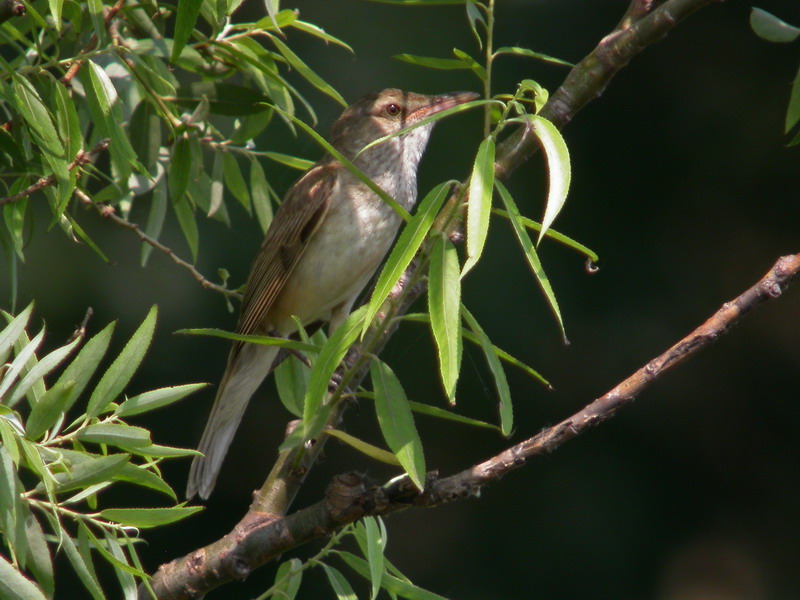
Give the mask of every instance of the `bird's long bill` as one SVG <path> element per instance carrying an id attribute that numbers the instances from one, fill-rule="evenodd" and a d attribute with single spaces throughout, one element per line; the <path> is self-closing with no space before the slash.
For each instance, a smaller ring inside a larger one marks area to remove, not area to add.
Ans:
<path id="1" fill-rule="evenodd" d="M 427 118 L 451 108 L 458 106 L 478 98 L 479 94 L 472 92 L 456 92 L 430 97 L 430 103 L 415 110 L 407 116 L 407 122 L 416 124 L 423 119 Z"/>

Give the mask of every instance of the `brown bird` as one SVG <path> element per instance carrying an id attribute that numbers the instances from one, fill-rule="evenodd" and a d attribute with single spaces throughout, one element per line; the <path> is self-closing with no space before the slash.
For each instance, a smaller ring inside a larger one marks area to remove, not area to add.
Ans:
<path id="1" fill-rule="evenodd" d="M 345 318 L 388 251 L 401 223 L 401 218 L 365 184 L 328 154 L 300 178 L 286 195 L 269 228 L 249 273 L 237 328 L 237 333 L 288 336 L 297 330 L 292 315 L 305 324 L 327 320 L 332 332 Z M 346 109 L 332 127 L 331 144 L 408 211 L 416 203 L 418 166 L 434 124 L 423 125 L 357 154 L 370 142 L 414 124 L 424 118 L 476 98 L 477 94 L 465 92 L 431 96 L 391 89 L 366 96 Z M 207 498 L 213 489 L 225 455 L 251 397 L 272 368 L 279 350 L 275 347 L 236 342 L 233 346 L 210 416 L 198 448 L 203 455 L 193 458 L 186 495 Z"/>

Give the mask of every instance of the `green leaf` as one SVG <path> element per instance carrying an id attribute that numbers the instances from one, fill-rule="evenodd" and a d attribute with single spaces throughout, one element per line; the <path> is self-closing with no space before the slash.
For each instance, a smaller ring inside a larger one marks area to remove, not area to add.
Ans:
<path id="1" fill-rule="evenodd" d="M 95 126 L 103 137 L 108 137 L 111 141 L 109 146 L 112 162 L 118 171 L 116 177 L 122 181 L 127 181 L 133 167 L 146 173 L 144 167 L 138 162 L 136 154 L 132 147 L 128 136 L 124 130 L 118 108 L 114 106 L 118 98 L 117 92 L 110 78 L 104 69 L 92 61 L 87 59 L 86 66 L 82 69 L 80 77 L 85 89 L 86 97 Z"/>
<path id="2" fill-rule="evenodd" d="M 15 72 L 12 76 L 14 91 L 18 109 L 36 137 L 37 142 L 45 152 L 53 156 L 63 159 L 67 158 L 64 147 L 58 136 L 57 129 L 51 117 L 51 113 L 45 105 L 39 94 L 30 82 Z"/>
<path id="3" fill-rule="evenodd" d="M 467 425 L 499 431 L 501 429 L 495 425 L 461 415 L 435 406 L 413 401 L 409 401 L 409 405 L 412 411 L 416 413 L 451 421 Z"/>
<path id="4" fill-rule="evenodd" d="M 327 396 L 327 390 L 331 378 L 341 362 L 350 346 L 356 339 L 364 321 L 366 307 L 362 306 L 347 317 L 326 342 L 320 351 L 310 375 L 308 389 L 304 401 L 302 439 L 311 439 L 321 431 L 325 423 L 326 411 L 321 411 L 320 407 Z M 285 448 L 283 444 L 279 447 L 281 451 L 291 448 L 292 444 Z"/>
<path id="5" fill-rule="evenodd" d="M 63 386 L 72 383 L 72 392 L 69 399 L 63 408 L 64 412 L 68 411 L 83 391 L 89 380 L 107 351 L 116 323 L 111 321 L 104 329 L 89 340 L 70 364 L 64 371 L 56 384 Z"/>
<path id="6" fill-rule="evenodd" d="M 495 143 L 493 138 L 487 137 L 480 145 L 475 159 L 469 183 L 466 225 L 467 240 L 466 242 L 467 258 L 462 270 L 462 278 L 475 266 L 480 258 L 487 238 L 491 211 L 494 177 Z"/>
<path id="7" fill-rule="evenodd" d="M 442 58 L 421 56 L 405 53 L 397 54 L 392 57 L 400 61 L 428 68 L 440 70 L 472 70 L 473 66 L 469 63 L 457 58 Z"/>
<path id="8" fill-rule="evenodd" d="M 386 442 L 416 486 L 422 491 L 425 484 L 425 462 L 422 444 L 415 426 L 412 413 L 405 393 L 400 382 L 388 365 L 376 359 L 371 364 L 370 372 L 375 391 L 375 408 L 379 425 Z"/>
<path id="9" fill-rule="evenodd" d="M 303 411 L 303 402 L 308 386 L 310 371 L 308 367 L 295 357 L 290 356 L 275 369 L 275 380 L 280 400 L 286 409 L 296 417 L 302 417 Z"/>
<path id="10" fill-rule="evenodd" d="M 176 204 L 183 199 L 187 189 L 192 171 L 192 156 L 189 138 L 181 135 L 176 141 L 172 149 L 168 175 L 169 185 L 169 193 L 171 201 Z"/>
<path id="11" fill-rule="evenodd" d="M 383 576 L 385 572 L 384 559 L 384 551 L 387 543 L 385 527 L 382 522 L 374 517 L 365 517 L 360 524 L 364 526 L 365 536 L 366 556 L 369 567 L 371 586 L 371 600 L 375 600 L 381 587 Z"/>
<path id="12" fill-rule="evenodd" d="M 432 225 L 439 210 L 447 197 L 451 184 L 447 182 L 438 185 L 431 190 L 421 202 L 417 211 L 401 232 L 379 276 L 369 303 L 362 333 L 364 334 L 397 282 L 413 259 L 426 237 Z"/>
<path id="13" fill-rule="evenodd" d="M 547 160 L 549 183 L 548 194 L 545 212 L 542 222 L 542 226 L 537 243 L 540 243 L 549 228 L 564 205 L 568 193 L 571 176 L 571 169 L 568 149 L 560 133 L 553 123 L 537 115 L 527 115 L 533 133 L 539 140 Z"/>
<path id="14" fill-rule="evenodd" d="M 212 167 L 209 207 L 207 213 L 207 217 L 213 217 L 223 205 L 224 191 L 224 175 L 223 152 L 215 152 Z"/>
<path id="15" fill-rule="evenodd" d="M 71 399 L 74 386 L 74 382 L 56 383 L 47 391 L 33 407 L 26 423 L 26 432 L 29 439 L 36 440 L 48 429 L 54 425 L 65 412 L 65 408 Z"/>
<path id="16" fill-rule="evenodd" d="M 778 43 L 787 43 L 792 42 L 800 36 L 800 28 L 790 25 L 768 12 L 755 7 L 751 9 L 750 20 L 751 27 L 758 36 L 768 41 Z"/>
<path id="17" fill-rule="evenodd" d="M 31 303 L 18 315 L 12 319 L 4 329 L 0 333 L 0 363 L 5 363 L 14 345 L 27 326 L 29 320 L 33 309 L 33 303 Z M 11 319 L 9 315 L 3 311 L 2 313 L 7 319 Z"/>
<path id="18" fill-rule="evenodd" d="M 173 523 L 186 518 L 203 510 L 201 506 L 188 507 L 180 505 L 175 507 L 161 508 L 115 508 L 102 510 L 99 515 L 103 518 L 127 526 L 137 527 L 142 529 L 156 527 Z"/>
<path id="19" fill-rule="evenodd" d="M 105 600 L 105 597 L 91 566 L 90 557 L 84 558 L 77 548 L 73 539 L 68 534 L 61 537 L 62 547 L 79 578 L 91 595 L 94 600 Z"/>
<path id="20" fill-rule="evenodd" d="M 83 455 L 75 461 L 70 472 L 57 473 L 55 477 L 57 484 L 56 489 L 59 493 L 81 488 L 110 480 L 114 476 L 127 464 L 130 458 L 130 454 L 113 454 L 108 456 L 96 457 L 88 455 Z M 76 459 L 75 454 L 69 454 L 72 459 Z"/>
<path id="21" fill-rule="evenodd" d="M 572 63 L 541 53 L 525 48 L 518 47 L 502 47 L 495 50 L 494 56 L 504 55 L 512 55 L 530 58 L 553 64 L 570 67 L 574 66 Z"/>
<path id="22" fill-rule="evenodd" d="M 592 263 L 597 263 L 600 259 L 598 254 L 586 246 L 567 236 L 551 228 L 546 232 L 545 236 L 563 245 L 584 255 Z M 519 222 L 526 228 L 536 232 L 540 232 L 542 228 L 541 224 L 528 218 L 521 216 Z M 509 213 L 502 209 L 495 208 L 492 212 L 510 220 Z"/>
<path id="23" fill-rule="evenodd" d="M 336 438 L 369 457 L 380 462 L 394 466 L 402 466 L 395 455 L 369 443 L 359 439 L 341 430 L 328 428 L 323 431 L 330 436 Z"/>
<path id="24" fill-rule="evenodd" d="M 501 182 L 496 181 L 495 185 L 507 211 L 516 236 L 526 258 L 528 265 L 543 293 L 560 327 L 563 339 L 567 340 L 563 321 L 558 303 L 548 277 L 545 273 L 537 252 L 526 231 L 516 204 L 508 191 Z"/>
<path id="25" fill-rule="evenodd" d="M 484 5 L 478 4 L 477 0 L 466 0 L 466 13 L 472 33 L 480 50 L 483 50 L 483 42 L 479 32 L 477 25 L 479 22 L 483 27 L 486 32 L 488 27 L 481 9 L 485 9 Z"/>
<path id="26" fill-rule="evenodd" d="M 185 238 L 191 254 L 193 263 L 196 260 L 199 247 L 199 233 L 193 210 L 188 199 L 185 196 L 177 202 L 172 203 L 173 209 Z"/>
<path id="27" fill-rule="evenodd" d="M 63 362 L 72 351 L 81 341 L 81 337 L 76 337 L 72 342 L 53 351 L 38 361 L 35 366 L 29 370 L 17 386 L 11 398 L 10 405 L 15 405 L 30 388 L 37 382 L 41 382 L 46 375 Z"/>
<path id="28" fill-rule="evenodd" d="M 264 130 L 271 121 L 275 111 L 261 107 L 258 111 L 244 116 L 239 124 L 231 135 L 230 140 L 233 145 L 241 145 L 256 137 L 260 133 Z"/>
<path id="29" fill-rule="evenodd" d="M 151 238 L 157 240 L 160 236 L 166 216 L 168 201 L 168 186 L 166 177 L 161 177 L 153 190 L 151 197 L 151 205 L 144 231 Z M 141 254 L 141 266 L 145 267 L 153 248 L 151 245 L 143 242 Z"/>
<path id="30" fill-rule="evenodd" d="M 460 269 L 457 249 L 446 237 L 440 236 L 435 242 L 431 252 L 431 260 L 429 270 L 428 301 L 431 327 L 438 351 L 439 370 L 444 389 L 450 403 L 454 405 L 456 386 L 459 376 L 462 354 L 461 322 L 460 317 L 461 290 L 459 273 Z"/>
<path id="31" fill-rule="evenodd" d="M 175 63 L 180 56 L 191 35 L 197 20 L 200 10 L 202 4 L 202 0 L 178 0 L 176 15 L 175 29 L 173 37 L 173 45 L 170 57 L 170 62 Z"/>
<path id="32" fill-rule="evenodd" d="M 144 320 L 114 362 L 104 374 L 90 397 L 87 409 L 87 415 L 91 417 L 97 416 L 113 401 L 121 394 L 141 362 L 151 342 L 157 316 L 157 307 L 153 306 Z"/>
<path id="33" fill-rule="evenodd" d="M 510 436 L 513 430 L 513 411 L 510 390 L 505 373 L 501 364 L 488 337 L 468 309 L 462 303 L 462 317 L 478 339 L 483 350 L 487 363 L 494 378 L 499 397 L 499 408 L 501 431 L 506 437 Z"/>
<path id="34" fill-rule="evenodd" d="M 146 574 L 140 569 L 133 569 L 130 565 L 121 546 L 112 533 L 108 531 L 104 531 L 105 542 L 110 552 L 116 560 L 113 564 L 120 567 L 115 569 L 115 573 L 120 582 L 125 600 L 134 600 L 138 597 L 137 584 L 134 575 L 139 575 L 146 579 Z M 129 567 L 126 569 L 122 565 Z M 134 573 L 130 572 L 132 569 Z"/>
<path id="35" fill-rule="evenodd" d="M 0 529 L 2 529 L 4 541 L 15 554 L 21 554 L 21 561 L 24 565 L 24 557 L 26 549 L 26 518 L 29 513 L 22 501 L 22 495 L 23 487 L 17 474 L 17 466 L 13 463 L 10 453 L 3 444 L 0 448 Z"/>
<path id="36" fill-rule="evenodd" d="M 327 33 L 323 29 L 316 25 L 297 19 L 296 19 L 291 22 L 290 26 L 318 38 L 325 42 L 334 44 L 344 48 L 353 54 L 356 54 L 352 47 L 340 39 Z"/>
<path id="37" fill-rule="evenodd" d="M 82 442 L 88 442 L 118 446 L 125 446 L 136 447 L 147 446 L 151 444 L 150 434 L 148 430 L 140 427 L 136 427 L 123 424 L 102 423 L 98 424 L 90 425 L 78 433 L 77 438 Z"/>
<path id="38" fill-rule="evenodd" d="M 154 444 L 149 446 L 139 447 L 125 448 L 125 450 L 137 455 L 156 458 L 170 458 L 192 456 L 198 456 L 202 454 L 193 449 L 181 448 Z"/>
<path id="39" fill-rule="evenodd" d="M 486 70 L 481 64 L 476 61 L 467 53 L 456 48 L 453 48 L 453 53 L 456 57 L 464 62 L 476 75 L 483 83 L 488 80 L 488 74 Z"/>
<path id="40" fill-rule="evenodd" d="M 285 44 L 278 38 L 274 36 L 270 36 L 272 41 L 282 56 L 286 59 L 287 63 L 317 89 L 335 100 L 343 107 L 349 106 L 342 96 L 329 84 L 318 75 L 307 65 Z"/>
<path id="41" fill-rule="evenodd" d="M 116 415 L 126 417 L 151 411 L 171 404 L 201 389 L 205 388 L 209 384 L 203 383 L 196 383 L 162 388 L 146 392 L 133 397 L 123 402 L 115 411 Z"/>
<path id="42" fill-rule="evenodd" d="M 301 352 L 310 352 L 317 353 L 320 349 L 315 345 L 285 338 L 253 335 L 244 335 L 213 328 L 193 328 L 177 330 L 175 333 L 193 335 L 205 335 L 235 341 L 251 343 L 261 345 L 275 346 Z"/>
<path id="43" fill-rule="evenodd" d="M 297 596 L 302 580 L 302 561 L 296 558 L 291 559 L 283 562 L 278 568 L 275 577 L 275 582 L 272 589 L 273 597 L 285 600 L 292 600 Z"/>
<path id="44" fill-rule="evenodd" d="M 251 161 L 250 178 L 250 192 L 253 205 L 262 232 L 266 233 L 272 220 L 273 215 L 269 192 L 270 188 L 265 176 L 263 169 L 258 161 L 254 157 Z"/>
<path id="45" fill-rule="evenodd" d="M 338 600 L 358 600 L 357 597 L 349 583 L 341 572 L 335 568 L 324 563 L 320 563 L 336 595 Z"/>
<path id="46" fill-rule="evenodd" d="M 161 146 L 161 120 L 152 103 L 146 100 L 142 100 L 138 103 L 131 116 L 128 129 L 132 147 L 139 157 L 144 166 L 151 174 L 156 175 L 156 167 Z"/>
<path id="47" fill-rule="evenodd" d="M 251 210 L 251 204 L 249 192 L 247 186 L 243 177 L 237 160 L 235 156 L 229 152 L 225 152 L 223 156 L 224 176 L 225 183 L 230 191 L 239 202 L 249 213 Z"/>
<path id="48" fill-rule="evenodd" d="M 0 598 L 11 600 L 46 600 L 46 596 L 42 592 L 35 584 L 23 575 L 10 563 L 0 554 Z"/>
<path id="49" fill-rule="evenodd" d="M 448 600 L 443 597 L 418 587 L 409 582 L 392 575 L 388 573 L 384 573 L 382 578 L 381 585 L 383 589 L 392 594 L 411 600 Z M 369 581 L 369 566 L 367 562 L 348 552 L 337 551 L 337 554 L 357 573 Z"/>
<path id="50" fill-rule="evenodd" d="M 788 133 L 800 120 L 800 69 L 793 82 L 785 120 L 785 133 Z"/>
<path id="51" fill-rule="evenodd" d="M 60 133 L 64 146 L 67 158 L 74 158 L 83 147 L 83 138 L 81 132 L 79 119 L 74 101 L 70 96 L 67 87 L 57 82 L 53 84 L 55 91 L 57 107 L 56 117 Z"/>
<path id="52" fill-rule="evenodd" d="M 178 500 L 174 491 L 161 477 L 152 471 L 136 465 L 128 463 L 114 477 L 114 481 L 123 481 L 154 490 L 169 496 L 172 500 Z"/>
<path id="53" fill-rule="evenodd" d="M 54 592 L 54 582 L 52 558 L 41 525 L 32 513 L 28 513 L 25 524 L 28 552 L 27 566 L 34 575 L 39 585 L 48 597 L 52 597 Z M 0 574 L 0 582 L 5 578 Z M 4 597 L 1 591 L 0 597 Z"/>
<path id="54" fill-rule="evenodd" d="M 44 338 L 44 327 L 33 339 L 28 342 L 23 342 L 19 344 L 21 347 L 0 381 L 0 398 L 5 398 L 7 393 L 17 378 L 24 370 L 32 368 L 36 363 L 35 353 Z M 9 398 L 4 401 L 7 406 L 11 406 L 11 399 Z M 23 339 L 27 340 L 27 335 Z"/>
<path id="55" fill-rule="evenodd" d="M 281 153 L 268 151 L 264 151 L 259 154 L 281 164 L 297 170 L 306 171 L 315 163 L 313 161 Z"/>

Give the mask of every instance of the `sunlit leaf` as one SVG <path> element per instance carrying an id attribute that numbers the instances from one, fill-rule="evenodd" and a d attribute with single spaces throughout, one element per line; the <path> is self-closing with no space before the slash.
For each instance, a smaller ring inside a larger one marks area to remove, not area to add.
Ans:
<path id="1" fill-rule="evenodd" d="M 800 28 L 791 25 L 785 22 L 768 12 L 759 8 L 751 8 L 750 21 L 751 28 L 758 36 L 770 42 L 783 43 L 794 42 L 800 35 Z"/>
<path id="2" fill-rule="evenodd" d="M 540 60 L 544 62 L 571 67 L 574 65 L 566 61 L 541 53 L 525 48 L 518 47 L 505 47 L 497 48 L 494 53 L 495 56 L 504 55 L 513 55 Z"/>
<path id="3" fill-rule="evenodd" d="M 402 230 L 383 267 L 376 283 L 368 306 L 362 336 L 366 330 L 403 273 L 413 259 L 427 235 L 439 210 L 444 202 L 451 186 L 449 181 L 438 185 L 429 192 L 421 202 L 415 214 Z"/>
<path id="4" fill-rule="evenodd" d="M 203 0 L 178 0 L 172 50 L 170 56 L 170 62 L 175 63 L 180 56 L 191 35 L 198 17 Z"/>
<path id="5" fill-rule="evenodd" d="M 115 414 L 125 417 L 151 411 L 166 406 L 182 399 L 188 395 L 206 387 L 209 384 L 201 383 L 196 383 L 162 388 L 146 392 L 132 397 L 125 401 L 116 409 Z"/>
<path id="6" fill-rule="evenodd" d="M 46 600 L 46 596 L 43 594 L 41 589 L 17 570 L 17 569 L 0 554 L 0 597 L 11 600 Z"/>
<path id="7" fill-rule="evenodd" d="M 105 409 L 107 405 L 118 397 L 128 383 L 141 362 L 150 344 L 154 330 L 157 314 L 157 307 L 153 306 L 140 326 L 133 335 L 114 362 L 104 374 L 90 397 L 87 409 L 88 416 L 97 416 Z"/>
<path id="8" fill-rule="evenodd" d="M 180 505 L 175 507 L 159 508 L 117 508 L 105 509 L 100 512 L 100 517 L 128 526 L 146 528 L 156 527 L 173 523 L 186 518 L 203 510 L 202 506 L 194 506 L 188 507 Z"/>
<path id="9" fill-rule="evenodd" d="M 288 600 L 292 600 L 297 596 L 302 580 L 302 562 L 297 557 L 283 562 L 278 568 L 275 577 L 275 583 L 273 587 L 273 597 Z"/>
<path id="10" fill-rule="evenodd" d="M 338 429 L 329 429 L 324 430 L 326 434 L 337 439 L 375 460 L 395 466 L 402 466 L 394 454 L 380 448 Z"/>
<path id="11" fill-rule="evenodd" d="M 466 244 L 467 258 L 462 269 L 462 277 L 468 273 L 477 263 L 482 253 L 487 238 L 492 205 L 494 177 L 495 143 L 493 138 L 487 137 L 480 145 L 474 163 L 469 182 L 467 208 L 466 230 L 467 236 Z"/>
<path id="12" fill-rule="evenodd" d="M 529 237 L 522 221 L 521 216 L 515 202 L 506 188 L 501 182 L 496 181 L 495 185 L 507 211 L 516 236 L 530 269 L 542 291 L 561 329 L 562 336 L 566 342 L 566 334 L 560 310 L 554 291 L 544 270 L 535 247 Z"/>

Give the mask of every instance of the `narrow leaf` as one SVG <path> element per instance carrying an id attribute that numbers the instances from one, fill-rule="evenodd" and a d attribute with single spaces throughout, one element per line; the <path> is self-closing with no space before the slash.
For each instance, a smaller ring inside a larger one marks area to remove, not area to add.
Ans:
<path id="1" fill-rule="evenodd" d="M 480 145 L 475 159 L 469 183 L 466 228 L 467 238 L 466 242 L 467 258 L 462 270 L 462 278 L 477 264 L 481 255 L 487 238 L 491 211 L 494 176 L 495 146 L 493 138 L 487 137 Z"/>
<path id="2" fill-rule="evenodd" d="M 33 308 L 33 303 L 31 303 L 18 315 L 12 319 L 0 333 L 0 363 L 5 363 L 7 358 L 20 335 L 25 329 L 30 318 Z M 3 311 L 2 313 L 7 319 L 11 319 L 9 315 Z"/>
<path id="3" fill-rule="evenodd" d="M 146 392 L 133 397 L 125 401 L 116 409 L 115 414 L 126 417 L 151 411 L 166 406 L 179 400 L 209 385 L 205 383 L 197 383 L 163 388 Z"/>
<path id="4" fill-rule="evenodd" d="M 541 53 L 526 48 L 516 47 L 502 47 L 495 50 L 494 56 L 505 55 L 503 54 L 513 55 L 530 58 L 553 64 L 570 67 L 574 66 L 572 63 Z"/>
<path id="5" fill-rule="evenodd" d="M 154 330 L 157 314 L 157 307 L 153 306 L 144 320 L 116 359 L 103 376 L 90 397 L 87 409 L 87 415 L 91 417 L 99 415 L 109 403 L 115 400 L 128 383 L 141 362 L 149 346 Z"/>
<path id="6" fill-rule="evenodd" d="M 94 600 L 105 600 L 105 597 L 91 566 L 91 563 L 86 561 L 79 551 L 73 539 L 67 535 L 63 535 L 61 539 L 62 546 L 73 568 L 81 581 Z"/>
<path id="7" fill-rule="evenodd" d="M 528 118 L 533 132 L 539 140 L 547 160 L 549 184 L 547 201 L 541 229 L 537 243 L 541 242 L 546 232 L 552 224 L 564 205 L 568 193 L 571 176 L 571 169 L 568 149 L 564 140 L 560 133 L 553 123 L 537 115 L 529 115 Z"/>
<path id="8" fill-rule="evenodd" d="M 371 586 L 371 599 L 375 600 L 380 589 L 385 570 L 384 565 L 384 551 L 386 543 L 385 536 L 382 536 L 382 529 L 378 525 L 378 519 L 371 517 L 365 517 L 362 521 L 366 535 L 366 556 L 369 567 Z"/>
<path id="9" fill-rule="evenodd" d="M 293 600 L 297 596 L 302 580 L 302 561 L 296 558 L 282 562 L 278 568 L 275 577 L 275 583 L 272 589 L 273 593 L 273 597 L 285 600 Z"/>
<path id="10" fill-rule="evenodd" d="M 309 67 L 285 44 L 277 37 L 271 36 L 272 41 L 280 53 L 286 60 L 290 66 L 297 70 L 299 74 L 303 77 L 316 88 L 338 102 L 341 106 L 345 107 L 349 105 L 340 94 Z"/>
<path id="11" fill-rule="evenodd" d="M 336 594 L 338 600 L 358 600 L 356 595 L 351 586 L 342 573 L 338 570 L 322 562 L 321 564 L 330 584 Z"/>
<path id="12" fill-rule="evenodd" d="M 422 491 L 425 484 L 425 462 L 422 444 L 415 426 L 412 413 L 406 396 L 401 384 L 391 369 L 384 363 L 375 359 L 371 365 L 370 371 L 375 391 L 375 407 L 379 425 L 386 442 L 416 486 Z"/>
<path id="13" fill-rule="evenodd" d="M 147 429 L 122 424 L 104 423 L 90 425 L 78 433 L 77 438 L 82 442 L 88 442 L 118 446 L 127 446 L 134 447 L 147 446 L 151 444 L 150 433 Z"/>
<path id="14" fill-rule="evenodd" d="M 542 291 L 560 327 L 563 339 L 567 341 L 565 330 L 558 303 L 548 277 L 545 273 L 537 252 L 525 229 L 521 216 L 515 202 L 503 184 L 497 181 L 495 185 L 508 213 L 509 218 L 530 269 Z"/>
<path id="15" fill-rule="evenodd" d="M 72 382 L 72 391 L 69 399 L 62 409 L 66 412 L 72 406 L 84 389 L 106 352 L 116 323 L 112 321 L 104 329 L 89 340 L 70 364 L 64 371 L 56 384 L 63 386 Z"/>
<path id="16" fill-rule="evenodd" d="M 119 508 L 105 509 L 100 512 L 100 517 L 128 526 L 146 528 L 156 527 L 173 523 L 186 518 L 203 510 L 202 506 L 194 506 L 188 507 L 180 505 L 175 507 L 161 508 Z"/>
<path id="17" fill-rule="evenodd" d="M 510 436 L 513 430 L 513 411 L 510 390 L 505 373 L 501 364 L 488 337 L 467 308 L 462 303 L 462 317 L 480 342 L 485 358 L 494 378 L 499 397 L 499 409 L 501 430 L 506 437 Z"/>
<path id="18" fill-rule="evenodd" d="M 19 572 L 4 556 L 0 555 L 0 597 L 5 599 L 14 600 L 46 600 L 45 596 L 39 588 L 31 581 Z"/>
<path id="19" fill-rule="evenodd" d="M 459 272 L 459 262 L 456 248 L 445 236 L 439 236 L 432 249 L 429 272 L 428 301 L 431 327 L 438 351 L 439 369 L 445 392 L 450 403 L 455 404 L 455 392 L 460 370 L 462 351 L 461 324 L 460 317 L 461 291 Z"/>
<path id="20" fill-rule="evenodd" d="M 170 62 L 175 63 L 179 58 L 191 35 L 198 17 L 202 4 L 202 0 L 178 0 L 176 15 L 175 29 L 173 37 L 173 45 L 170 57 Z"/>
<path id="21" fill-rule="evenodd" d="M 439 210 L 447 197 L 450 187 L 450 183 L 443 183 L 438 185 L 429 192 L 422 201 L 416 213 L 403 229 L 388 258 L 377 281 L 369 303 L 362 333 L 364 334 L 386 299 L 414 257 L 429 231 Z"/>
<path id="22" fill-rule="evenodd" d="M 54 425 L 65 412 L 65 408 L 70 401 L 75 383 L 71 382 L 58 383 L 48 390 L 33 407 L 26 424 L 26 431 L 29 439 L 36 440 L 48 429 Z"/>
<path id="23" fill-rule="evenodd" d="M 335 429 L 324 429 L 325 433 L 330 436 L 336 438 L 369 457 L 380 462 L 394 466 L 402 466 L 395 455 L 369 443 L 359 439 L 341 430 Z"/>
<path id="24" fill-rule="evenodd" d="M 74 465 L 70 472 L 57 473 L 55 477 L 57 482 L 56 488 L 58 492 L 63 492 L 86 487 L 102 482 L 107 481 L 123 468 L 128 462 L 131 457 L 127 454 L 115 454 L 96 458 L 83 456 L 81 461 Z"/>
<path id="25" fill-rule="evenodd" d="M 251 160 L 250 179 L 250 193 L 254 209 L 262 232 L 266 232 L 272 220 L 273 214 L 269 192 L 270 188 L 263 170 L 259 162 L 255 159 Z"/>
<path id="26" fill-rule="evenodd" d="M 768 41 L 778 43 L 787 43 L 792 42 L 800 36 L 800 28 L 790 25 L 768 12 L 759 8 L 751 8 L 750 25 L 754 32 L 760 37 Z"/>

